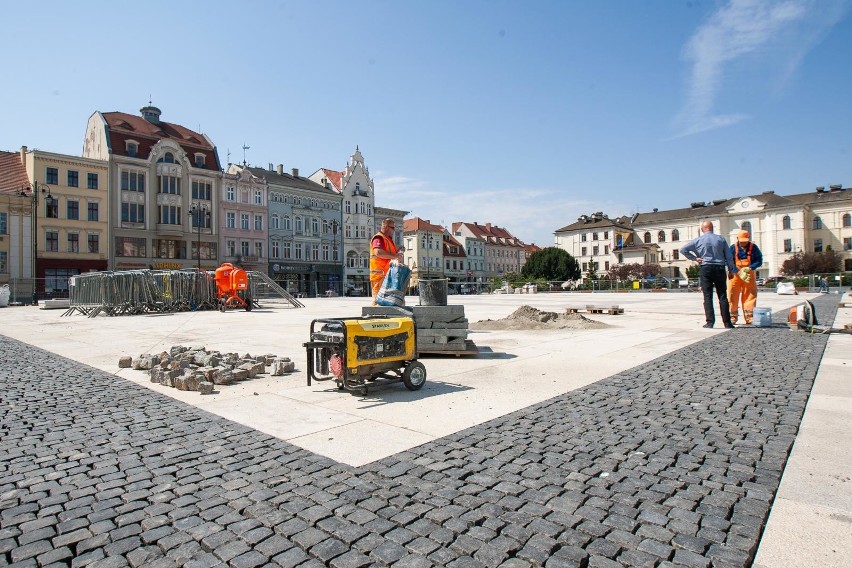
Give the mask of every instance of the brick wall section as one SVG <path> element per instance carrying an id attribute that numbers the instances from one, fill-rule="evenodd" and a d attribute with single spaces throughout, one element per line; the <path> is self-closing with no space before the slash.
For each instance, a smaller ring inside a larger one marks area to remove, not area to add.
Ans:
<path id="1" fill-rule="evenodd" d="M 751 563 L 785 464 L 795 438 L 827 338 L 780 328 L 730 330 L 603 381 L 360 468 L 345 466 L 91 368 L 0 336 L 0 564 L 99 566 L 330 566 L 342 568 L 372 565 L 419 566 L 534 566 L 747 566 Z M 823 297 L 817 300 L 819 321 L 832 321 L 837 303 Z"/>

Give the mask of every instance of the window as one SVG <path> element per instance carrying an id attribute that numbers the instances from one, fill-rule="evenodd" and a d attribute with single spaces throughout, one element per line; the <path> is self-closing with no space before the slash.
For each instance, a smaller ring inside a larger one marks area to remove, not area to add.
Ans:
<path id="1" fill-rule="evenodd" d="M 125 171 L 121 173 L 121 190 L 144 192 L 145 178 L 145 174 L 141 173 Z"/>
<path id="2" fill-rule="evenodd" d="M 262 194 L 261 190 L 255 190 L 254 195 L 254 203 L 257 205 L 262 205 Z"/>
<path id="3" fill-rule="evenodd" d="M 254 229 L 257 231 L 262 231 L 263 229 L 263 216 L 261 215 L 255 215 L 254 218 Z"/>
<path id="4" fill-rule="evenodd" d="M 603 234 L 603 238 L 604 240 L 608 240 L 609 236 L 609 232 L 608 231 L 604 231 Z"/>
<path id="5" fill-rule="evenodd" d="M 226 200 L 231 202 L 235 201 L 235 188 L 233 187 L 228 187 L 226 190 Z"/>
<path id="6" fill-rule="evenodd" d="M 72 220 L 79 220 L 79 202 L 75 200 L 67 201 L 66 213 L 67 219 Z"/>
<path id="7" fill-rule="evenodd" d="M 79 234 L 75 233 L 69 233 L 67 236 L 67 252 L 75 253 L 79 252 Z"/>
<path id="8" fill-rule="evenodd" d="M 294 245 L 294 249 L 295 259 L 298 260 L 303 260 L 303 251 L 302 244 L 300 243 L 295 243 Z"/>
<path id="9" fill-rule="evenodd" d="M 852 250 L 852 237 L 844 237 L 843 242 L 843 249 L 844 251 L 848 251 Z"/>
<path id="10" fill-rule="evenodd" d="M 317 244 L 312 244 L 311 247 L 311 260 L 319 260 L 319 245 Z"/>
<path id="11" fill-rule="evenodd" d="M 226 228 L 233 229 L 236 227 L 236 216 L 235 212 L 227 212 L 226 215 Z"/>
<path id="12" fill-rule="evenodd" d="M 249 241 L 241 241 L 241 255 L 244 256 L 248 256 L 250 248 L 249 247 Z"/>
<path id="13" fill-rule="evenodd" d="M 657 239 L 658 237 L 658 242 L 662 243 L 666 241 L 666 236 L 665 232 L 661 230 L 661 231 L 658 232 Z"/>
<path id="14" fill-rule="evenodd" d="M 280 227 L 280 218 L 278 214 L 273 214 L 271 217 L 271 228 L 274 229 L 279 229 Z"/>
<path id="15" fill-rule="evenodd" d="M 750 222 L 748 221 L 744 221 L 741 225 L 741 230 L 744 231 L 748 231 L 750 236 L 752 232 L 752 226 Z"/>
<path id="16" fill-rule="evenodd" d="M 285 215 L 283 218 L 283 229 L 286 230 L 292 230 L 292 225 L 290 217 Z"/>
<path id="17" fill-rule="evenodd" d="M 211 201 L 212 186 L 210 182 L 206 181 L 192 180 L 192 200 L 200 200 Z"/>
<path id="18" fill-rule="evenodd" d="M 72 268 L 45 268 L 45 288 L 55 292 L 68 291 L 70 278 L 79 274 L 79 270 Z"/>
<path id="19" fill-rule="evenodd" d="M 190 209 L 189 213 L 191 217 L 191 224 L 193 229 L 202 228 L 209 229 L 211 225 L 211 215 L 209 210 L 199 207 L 194 209 Z"/>
<path id="20" fill-rule="evenodd" d="M 159 215 L 158 216 L 160 224 L 177 225 L 181 225 L 181 208 L 178 206 L 169 206 L 166 205 L 158 207 L 159 211 Z"/>
<path id="21" fill-rule="evenodd" d="M 147 242 L 145 238 L 139 237 L 115 237 L 116 256 L 123 257 L 147 257 Z"/>
<path id="22" fill-rule="evenodd" d="M 823 250 L 823 243 L 822 239 L 816 239 L 814 240 L 814 244 L 813 251 L 816 252 L 822 252 Z"/>
<path id="23" fill-rule="evenodd" d="M 348 200 L 346 200 L 345 203 L 345 212 L 347 213 L 351 213 L 351 202 Z"/>
<path id="24" fill-rule="evenodd" d="M 74 170 L 67 170 L 67 185 L 70 187 L 79 187 L 79 172 Z"/>
<path id="25" fill-rule="evenodd" d="M 298 234 L 303 232 L 303 220 L 301 216 L 297 216 L 295 219 L 295 230 Z"/>
<path id="26" fill-rule="evenodd" d="M 271 244 L 271 254 L 272 258 L 276 259 L 280 258 L 280 243 L 274 240 Z"/>
<path id="27" fill-rule="evenodd" d="M 180 188 L 180 178 L 173 176 L 159 176 L 159 193 L 164 194 L 169 194 L 180 195 L 181 191 Z"/>
<path id="28" fill-rule="evenodd" d="M 46 252 L 58 252 L 58 231 L 46 231 Z"/>
<path id="29" fill-rule="evenodd" d="M 289 242 L 284 242 L 283 245 L 283 258 L 286 259 L 291 259 L 292 257 L 292 244 Z"/>
<path id="30" fill-rule="evenodd" d="M 8 256 L 6 251 L 0 251 L 0 273 L 8 273 Z"/>
<path id="31" fill-rule="evenodd" d="M 813 219 L 813 229 L 815 230 L 819 230 L 823 228 L 822 222 L 821 218 L 818 216 Z"/>
<path id="32" fill-rule="evenodd" d="M 325 261 L 329 261 L 330 259 L 330 246 L 327 244 L 323 244 L 322 247 L 322 260 Z"/>
<path id="33" fill-rule="evenodd" d="M 594 241 L 598 240 L 598 233 L 594 232 L 593 234 L 592 232 L 592 240 Z"/>
<path id="34" fill-rule="evenodd" d="M 852 226 L 852 216 L 848 213 L 847 213 L 842 216 L 842 226 L 844 227 L 848 227 Z"/>
<path id="35" fill-rule="evenodd" d="M 782 229 L 787 230 L 791 229 L 791 220 L 790 216 L 786 215 L 782 218 Z"/>
<path id="36" fill-rule="evenodd" d="M 138 144 L 130 141 L 126 141 L 126 152 L 129 157 L 136 157 L 138 150 Z"/>
<path id="37" fill-rule="evenodd" d="M 99 212 L 98 208 L 99 204 L 91 202 L 87 204 L 87 221 L 98 221 L 99 216 Z"/>
<path id="38" fill-rule="evenodd" d="M 643 238 L 643 242 L 646 244 L 650 244 L 651 242 L 651 236 L 650 232 L 645 232 Z"/>
<path id="39" fill-rule="evenodd" d="M 679 232 L 677 229 L 673 229 L 672 232 L 671 239 L 673 242 L 678 241 L 679 241 Z"/>
<path id="40" fill-rule="evenodd" d="M 234 240 L 227 240 L 226 247 L 227 255 L 231 257 L 237 256 L 236 255 L 236 241 Z"/>
<path id="41" fill-rule="evenodd" d="M 312 229 L 312 233 L 315 235 L 319 234 L 319 220 L 316 218 L 312 218 L 311 223 Z"/>
<path id="42" fill-rule="evenodd" d="M 587 242 L 587 234 L 584 233 L 580 235 L 580 238 L 581 242 Z"/>
<path id="43" fill-rule="evenodd" d="M 204 154 L 198 153 L 197 152 L 194 156 L 195 160 L 195 166 L 198 168 L 204 168 L 205 164 L 205 158 Z"/>
<path id="44" fill-rule="evenodd" d="M 144 223 L 144 207 L 142 204 L 126 203 L 122 203 L 122 222 L 133 223 Z"/>
<path id="45" fill-rule="evenodd" d="M 174 156 L 171 152 L 166 152 L 159 160 L 158 158 L 158 162 L 171 163 L 176 163 Z"/>
<path id="46" fill-rule="evenodd" d="M 46 167 L 46 183 L 56 185 L 58 184 L 58 168 L 50 167 Z"/>
<path id="47" fill-rule="evenodd" d="M 249 230 L 249 214 L 247 213 L 241 213 L 241 229 L 245 230 Z"/>
<path id="48" fill-rule="evenodd" d="M 582 265 L 582 271 L 584 271 L 584 272 L 588 270 L 588 264 L 587 262 L 583 262 Z"/>
<path id="49" fill-rule="evenodd" d="M 87 237 L 88 253 L 99 253 L 99 234 L 89 234 Z"/>
<path id="50" fill-rule="evenodd" d="M 98 189 L 98 173 L 87 173 L 87 189 Z"/>
<path id="51" fill-rule="evenodd" d="M 785 253 L 789 253 L 792 252 L 792 243 L 791 239 L 784 239 L 783 244 L 783 248 Z"/>
<path id="52" fill-rule="evenodd" d="M 171 239 L 154 239 L 153 243 L 154 257 L 166 259 L 186 259 L 186 250 L 184 241 Z"/>
<path id="53" fill-rule="evenodd" d="M 607 255 L 608 255 L 610 251 L 609 250 L 609 245 L 604 245 L 604 254 Z"/>
<path id="54" fill-rule="evenodd" d="M 258 258 L 262 258 L 263 256 L 263 243 L 258 241 L 256 242 L 255 243 L 255 254 Z"/>
<path id="55" fill-rule="evenodd" d="M 55 198 L 50 199 L 45 199 L 46 215 L 47 218 L 58 218 L 58 207 L 59 201 Z"/>
<path id="56" fill-rule="evenodd" d="M 0 212 L 0 235 L 8 234 L 8 214 L 5 212 Z"/>
<path id="57" fill-rule="evenodd" d="M 592 256 L 599 255 L 599 246 L 593 246 L 592 249 Z"/>

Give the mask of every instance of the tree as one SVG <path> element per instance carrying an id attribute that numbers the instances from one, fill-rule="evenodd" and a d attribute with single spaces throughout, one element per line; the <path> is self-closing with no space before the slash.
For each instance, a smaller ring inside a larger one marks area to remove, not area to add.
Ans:
<path id="1" fill-rule="evenodd" d="M 692 264 L 686 269 L 687 278 L 692 279 L 698 279 L 700 274 L 700 269 L 698 264 Z"/>
<path id="2" fill-rule="evenodd" d="M 549 281 L 559 281 L 576 280 L 580 278 L 581 273 L 578 261 L 566 251 L 557 247 L 548 247 L 532 254 L 524 265 L 521 273 L 526 280 L 537 279 L 543 279 Z"/>
<path id="3" fill-rule="evenodd" d="M 839 271 L 842 263 L 842 256 L 835 251 L 831 250 L 823 252 L 798 252 L 783 262 L 780 271 L 784 275 L 790 277 L 800 275 L 808 275 L 818 273 L 830 273 Z"/>

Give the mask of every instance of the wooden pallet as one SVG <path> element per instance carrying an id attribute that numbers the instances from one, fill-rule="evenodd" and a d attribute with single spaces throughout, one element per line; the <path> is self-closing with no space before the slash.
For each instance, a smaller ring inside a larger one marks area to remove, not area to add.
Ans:
<path id="1" fill-rule="evenodd" d="M 464 348 L 454 348 L 455 346 L 444 345 L 442 349 L 440 345 L 430 345 L 418 346 L 417 350 L 418 354 L 447 355 L 463 356 L 466 355 L 475 355 L 479 354 L 479 349 L 472 340 L 465 340 Z"/>
<path id="2" fill-rule="evenodd" d="M 593 314 L 602 314 L 606 313 L 610 315 L 619 315 L 624 313 L 624 309 L 618 306 L 603 307 L 597 306 L 586 306 L 586 312 Z"/>

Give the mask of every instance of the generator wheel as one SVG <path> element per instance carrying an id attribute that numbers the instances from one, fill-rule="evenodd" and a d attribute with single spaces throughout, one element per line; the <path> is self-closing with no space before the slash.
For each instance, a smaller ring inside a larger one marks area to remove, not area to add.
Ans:
<path id="1" fill-rule="evenodd" d="M 418 361 L 411 361 L 405 368 L 402 376 L 402 380 L 407 389 L 414 391 L 418 390 L 425 384 L 426 378 L 426 370 L 424 365 Z"/>

